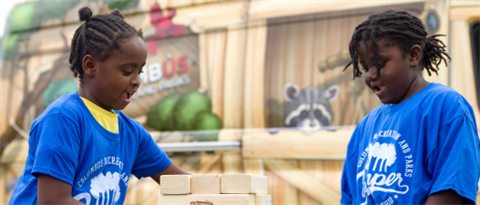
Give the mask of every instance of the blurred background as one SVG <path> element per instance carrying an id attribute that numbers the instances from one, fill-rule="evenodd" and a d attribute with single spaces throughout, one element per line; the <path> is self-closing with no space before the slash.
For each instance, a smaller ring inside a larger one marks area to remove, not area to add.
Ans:
<path id="1" fill-rule="evenodd" d="M 371 14 L 391 9 L 408 11 L 422 20 L 429 34 L 447 34 L 442 40 L 446 44 L 452 60 L 448 66 L 442 65 L 438 76 L 425 74 L 428 81 L 441 83 L 454 88 L 473 105 L 478 125 L 480 88 L 479 59 L 479 40 L 480 4 L 479 0 L 425 0 L 359 1 L 333 0 L 299 1 L 288 0 L 38 0 L 34 1 L 0 1 L 0 88 L 2 95 L 0 102 L 0 204 L 7 204 L 16 183 L 23 170 L 28 148 L 28 133 L 33 120 L 61 95 L 74 92 L 80 83 L 69 69 L 68 57 L 74 32 L 80 25 L 77 11 L 84 6 L 89 6 L 95 14 L 109 13 L 114 9 L 120 9 L 127 22 L 143 31 L 148 50 L 148 56 L 139 90 L 132 101 L 123 112 L 143 124 L 160 147 L 164 149 L 177 165 L 193 174 L 248 173 L 268 176 L 270 193 L 274 204 L 338 204 L 340 197 L 340 179 L 348 141 L 357 123 L 370 111 L 381 104 L 377 97 L 364 85 L 362 78 L 353 80 L 352 69 L 341 71 L 349 61 L 348 44 L 355 28 Z M 130 179 L 125 204 L 155 204 L 160 188 L 152 179 Z M 309 92 L 319 93 L 315 99 L 306 98 Z M 313 103 L 319 106 L 305 106 Z"/>

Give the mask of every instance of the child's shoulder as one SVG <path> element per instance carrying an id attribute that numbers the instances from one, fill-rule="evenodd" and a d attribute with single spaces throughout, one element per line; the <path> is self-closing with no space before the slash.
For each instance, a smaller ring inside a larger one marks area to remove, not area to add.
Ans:
<path id="1" fill-rule="evenodd" d="M 39 116 L 35 120 L 32 125 L 32 129 L 36 125 L 49 118 L 53 116 L 58 116 L 69 119 L 73 122 L 77 121 L 85 114 L 85 110 L 84 106 L 80 102 L 81 100 L 76 92 L 62 95 L 60 97 L 47 107 L 45 111 Z"/>
<path id="2" fill-rule="evenodd" d="M 467 100 L 459 93 L 454 89 L 444 85 L 435 83 L 431 83 L 428 87 L 424 95 L 423 100 L 424 101 L 430 102 L 430 104 L 434 104 L 438 107 L 443 109 L 447 108 L 462 109 L 466 109 L 467 112 L 471 107 Z"/>

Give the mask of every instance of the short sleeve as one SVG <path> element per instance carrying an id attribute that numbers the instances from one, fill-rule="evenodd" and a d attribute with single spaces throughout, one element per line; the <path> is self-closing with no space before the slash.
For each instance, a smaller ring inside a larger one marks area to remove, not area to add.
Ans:
<path id="1" fill-rule="evenodd" d="M 74 180 L 75 173 L 78 163 L 78 158 L 80 146 L 78 126 L 68 118 L 60 114 L 55 114 L 46 118 L 35 127 L 30 134 L 30 140 L 36 141 L 32 144 L 36 145 L 35 150 L 35 161 L 33 165 L 32 175 L 38 178 L 38 174 L 46 174 L 63 181 L 72 185 Z"/>
<path id="2" fill-rule="evenodd" d="M 441 128 L 438 138 L 436 151 L 427 159 L 428 169 L 433 178 L 434 182 L 429 195 L 446 190 L 454 190 L 461 196 L 467 199 L 467 204 L 475 204 L 478 187 L 479 173 L 480 169 L 479 140 L 477 131 L 472 121 L 468 120 L 467 116 L 461 116 L 456 118 Z"/>
<path id="3" fill-rule="evenodd" d="M 141 137 L 138 150 L 132 170 L 132 174 L 138 178 L 145 177 L 149 177 L 162 172 L 170 166 L 171 162 L 170 158 L 166 154 L 162 149 L 160 149 L 151 136 L 142 126 L 141 129 Z"/>
<path id="4" fill-rule="evenodd" d="M 363 120 L 357 126 L 353 133 L 351 138 L 347 147 L 347 155 L 344 163 L 341 181 L 341 198 L 340 202 L 342 205 L 353 204 L 353 198 L 354 198 L 353 194 L 355 191 L 355 183 L 356 183 L 354 175 L 356 172 L 356 166 L 358 150 L 358 142 L 357 140 L 359 136 L 358 135 L 362 132 Z M 353 179 L 355 181 L 350 181 Z"/>

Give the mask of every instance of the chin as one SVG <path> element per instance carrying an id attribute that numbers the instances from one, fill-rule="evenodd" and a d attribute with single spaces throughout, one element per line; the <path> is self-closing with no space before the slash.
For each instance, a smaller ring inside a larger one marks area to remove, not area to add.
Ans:
<path id="1" fill-rule="evenodd" d="M 112 109 L 117 110 L 121 110 L 125 109 L 128 104 L 126 105 L 121 105 L 113 106 Z"/>

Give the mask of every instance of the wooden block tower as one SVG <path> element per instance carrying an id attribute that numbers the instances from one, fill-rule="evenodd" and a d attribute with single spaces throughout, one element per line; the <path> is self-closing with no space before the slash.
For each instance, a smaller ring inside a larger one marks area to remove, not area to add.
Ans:
<path id="1" fill-rule="evenodd" d="M 268 193 L 268 182 L 267 177 L 263 176 L 247 174 L 226 174 L 222 175 L 212 174 L 201 174 L 199 175 L 163 175 L 160 179 L 160 184 L 161 194 L 158 198 L 158 205 L 271 205 L 271 197 Z"/>

